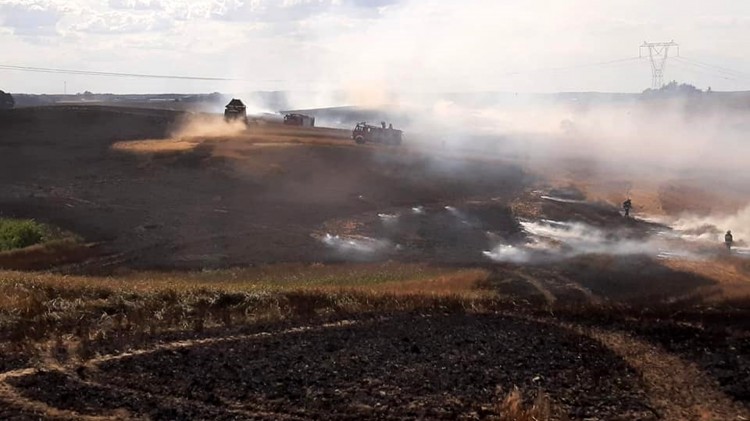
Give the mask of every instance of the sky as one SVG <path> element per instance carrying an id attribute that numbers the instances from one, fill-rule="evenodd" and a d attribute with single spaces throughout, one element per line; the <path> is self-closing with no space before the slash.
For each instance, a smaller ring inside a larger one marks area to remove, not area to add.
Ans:
<path id="1" fill-rule="evenodd" d="M 74 93 L 78 92 L 149 93 L 246 92 L 264 90 L 315 91 L 349 90 L 367 95 L 371 92 L 401 91 L 418 92 L 548 92 L 571 91 L 639 92 L 651 85 L 651 69 L 647 59 L 637 60 L 642 42 L 674 41 L 680 44 L 680 58 L 667 61 L 665 78 L 716 90 L 750 90 L 750 0 L 524 0 L 274 0 L 0 0 L 0 65 L 43 67 L 94 71 L 231 78 L 235 81 L 196 81 L 32 73 L 0 69 L 0 90 L 19 93 Z"/>

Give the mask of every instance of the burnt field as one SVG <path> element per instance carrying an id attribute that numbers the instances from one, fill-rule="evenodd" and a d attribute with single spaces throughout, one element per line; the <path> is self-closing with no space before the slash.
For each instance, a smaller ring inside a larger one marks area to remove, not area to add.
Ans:
<path id="1" fill-rule="evenodd" d="M 3 128 L 0 208 L 5 216 L 30 217 L 66 228 L 102 245 L 101 253 L 138 268 L 202 268 L 278 262 L 315 262 L 339 259 L 315 238 L 326 222 L 358 215 L 375 214 L 397 207 L 445 205 L 478 196 L 500 198 L 499 210 L 530 181 L 519 166 L 476 161 L 467 166 L 456 166 L 447 160 L 394 149 L 356 147 L 340 133 L 319 129 L 304 133 L 284 132 L 283 126 L 253 126 L 246 132 L 200 140 L 182 150 L 156 144 L 154 151 L 111 147 L 122 140 L 168 138 L 178 124 L 179 115 L 148 110 L 123 111 L 115 108 L 56 107 L 18 110 L 1 115 Z"/>
<path id="2" fill-rule="evenodd" d="M 219 118 L 160 110 L 62 106 L 20 109 L 0 113 L 0 217 L 29 218 L 76 235 L 76 244 L 39 245 L 0 254 L 0 417 L 16 419 L 568 419 L 611 420 L 750 419 L 750 333 L 748 324 L 750 265 L 742 242 L 733 254 L 701 236 L 718 232 L 716 227 L 671 225 L 668 218 L 695 209 L 711 212 L 704 197 L 722 197 L 722 190 L 673 180 L 665 184 L 641 183 L 632 189 L 637 218 L 623 218 L 619 210 L 623 187 L 636 182 L 577 161 L 564 169 L 545 167 L 514 158 L 405 143 L 403 147 L 355 145 L 348 131 L 322 128 L 294 128 L 258 120 L 246 128 L 227 125 Z M 733 209 L 737 197 L 714 202 Z"/>

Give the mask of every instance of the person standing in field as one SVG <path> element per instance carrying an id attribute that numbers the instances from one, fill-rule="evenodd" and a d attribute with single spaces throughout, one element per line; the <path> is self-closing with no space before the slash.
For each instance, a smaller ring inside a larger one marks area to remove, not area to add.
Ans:
<path id="1" fill-rule="evenodd" d="M 731 232 L 731 230 L 728 230 L 725 235 L 725 245 L 727 249 L 727 250 L 731 250 L 731 249 L 733 242 L 733 236 Z"/>
<path id="2" fill-rule="evenodd" d="M 623 205 L 624 215 L 625 217 L 629 217 L 630 210 L 632 209 L 632 203 L 630 198 L 629 198 L 625 201 L 624 201 L 622 207 Z"/>

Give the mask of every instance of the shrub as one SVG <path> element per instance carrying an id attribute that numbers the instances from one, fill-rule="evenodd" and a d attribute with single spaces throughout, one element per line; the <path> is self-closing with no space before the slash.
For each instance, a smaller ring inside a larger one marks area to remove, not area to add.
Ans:
<path id="1" fill-rule="evenodd" d="M 42 242 L 45 235 L 45 230 L 43 225 L 31 220 L 0 219 L 0 251 L 4 251 L 26 247 Z"/>

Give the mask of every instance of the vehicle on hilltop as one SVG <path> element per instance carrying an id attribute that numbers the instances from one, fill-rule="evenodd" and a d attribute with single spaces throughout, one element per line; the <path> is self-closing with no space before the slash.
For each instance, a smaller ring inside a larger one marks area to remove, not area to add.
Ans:
<path id="1" fill-rule="evenodd" d="M 364 144 L 368 142 L 379 143 L 393 145 L 401 145 L 403 131 L 397 129 L 393 129 L 392 124 L 387 127 L 385 122 L 381 122 L 381 126 L 370 125 L 365 122 L 361 122 L 356 124 L 356 125 L 352 132 L 352 139 L 358 144 Z"/>

